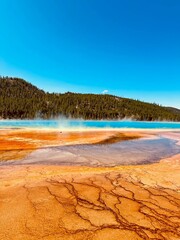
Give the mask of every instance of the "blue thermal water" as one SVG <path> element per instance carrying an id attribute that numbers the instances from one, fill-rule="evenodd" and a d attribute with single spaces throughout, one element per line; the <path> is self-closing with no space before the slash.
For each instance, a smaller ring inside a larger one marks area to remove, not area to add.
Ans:
<path id="1" fill-rule="evenodd" d="M 146 129 L 180 129 L 180 122 L 150 122 L 128 121 L 95 121 L 75 120 L 71 120 L 59 119 L 57 120 L 1 120 L 0 123 L 0 128 L 24 128 L 28 127 L 37 128 L 57 128 L 61 129 L 78 128 L 125 128 Z"/>

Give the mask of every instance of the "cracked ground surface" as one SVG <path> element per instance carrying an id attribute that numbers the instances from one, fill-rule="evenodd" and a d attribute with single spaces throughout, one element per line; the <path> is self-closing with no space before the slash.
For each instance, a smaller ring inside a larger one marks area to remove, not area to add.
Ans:
<path id="1" fill-rule="evenodd" d="M 162 160 L 158 163 L 146 165 L 106 167 L 50 166 L 40 165 L 18 166 L 0 166 L 0 239 L 3 240 L 66 240 L 121 240 L 157 239 L 176 240 L 180 239 L 180 155 L 177 155 L 170 158 Z"/>
<path id="2" fill-rule="evenodd" d="M 54 239 L 85 239 L 89 240 L 130 239 L 180 239 L 180 195 L 178 186 L 180 178 L 179 171 L 180 155 L 151 165 L 127 167 L 103 168 L 71 167 L 45 166 L 28 166 L 0 167 L 0 239 L 6 240 L 15 239 L 19 240 L 22 239 L 34 240 L 39 239 L 45 240 Z"/>

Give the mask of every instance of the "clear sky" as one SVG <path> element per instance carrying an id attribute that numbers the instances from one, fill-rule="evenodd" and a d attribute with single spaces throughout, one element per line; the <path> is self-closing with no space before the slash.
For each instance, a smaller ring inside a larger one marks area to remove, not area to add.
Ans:
<path id="1" fill-rule="evenodd" d="M 154 102 L 164 105 L 172 105 L 180 108 L 180 0 L 83 0 L 0 0 L 0 75 L 21 77 L 47 91 L 63 92 L 67 91 L 101 93 L 105 90 L 110 94 Z"/>

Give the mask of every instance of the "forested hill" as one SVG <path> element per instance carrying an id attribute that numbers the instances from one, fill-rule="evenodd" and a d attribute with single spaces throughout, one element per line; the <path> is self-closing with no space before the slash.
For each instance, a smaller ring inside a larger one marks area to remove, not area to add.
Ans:
<path id="1" fill-rule="evenodd" d="M 89 119 L 118 119 L 129 118 L 142 121 L 164 120 L 173 121 L 180 121 L 180 111 L 176 109 L 164 107 L 154 104 L 147 103 L 135 100 L 108 95 L 96 94 L 81 94 L 68 92 L 64 94 L 51 93 L 47 93 L 41 90 L 24 80 L 18 78 L 4 77 L 0 77 L 0 119 L 31 119 L 39 117 L 46 119 L 53 118 L 63 115 L 67 117 Z"/>

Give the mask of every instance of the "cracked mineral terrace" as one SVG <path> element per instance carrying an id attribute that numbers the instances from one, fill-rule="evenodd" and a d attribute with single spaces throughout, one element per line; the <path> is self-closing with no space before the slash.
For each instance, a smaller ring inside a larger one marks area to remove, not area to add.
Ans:
<path id="1" fill-rule="evenodd" d="M 179 150 L 180 132 L 165 131 L 101 131 L 67 132 L 26 130 L 5 130 L 0 131 L 0 157 L 1 161 L 0 172 L 0 240 L 35 240 L 39 239 L 46 240 L 73 240 L 115 240 L 119 239 L 126 240 L 153 239 L 171 240 L 180 239 L 180 157 Z M 90 160 L 87 162 L 81 161 L 79 165 L 75 163 L 77 156 Z M 143 164 L 143 158 L 146 163 L 150 160 L 151 164 Z M 63 164 L 56 163 L 62 158 Z M 126 166 L 121 165 L 126 159 Z M 67 151 L 64 157 L 62 151 Z M 49 151 L 48 153 L 42 154 L 43 151 Z M 54 154 L 56 159 L 52 161 Z M 91 164 L 93 162 L 96 157 L 96 162 Z M 133 163 L 132 159 L 137 159 Z"/>

